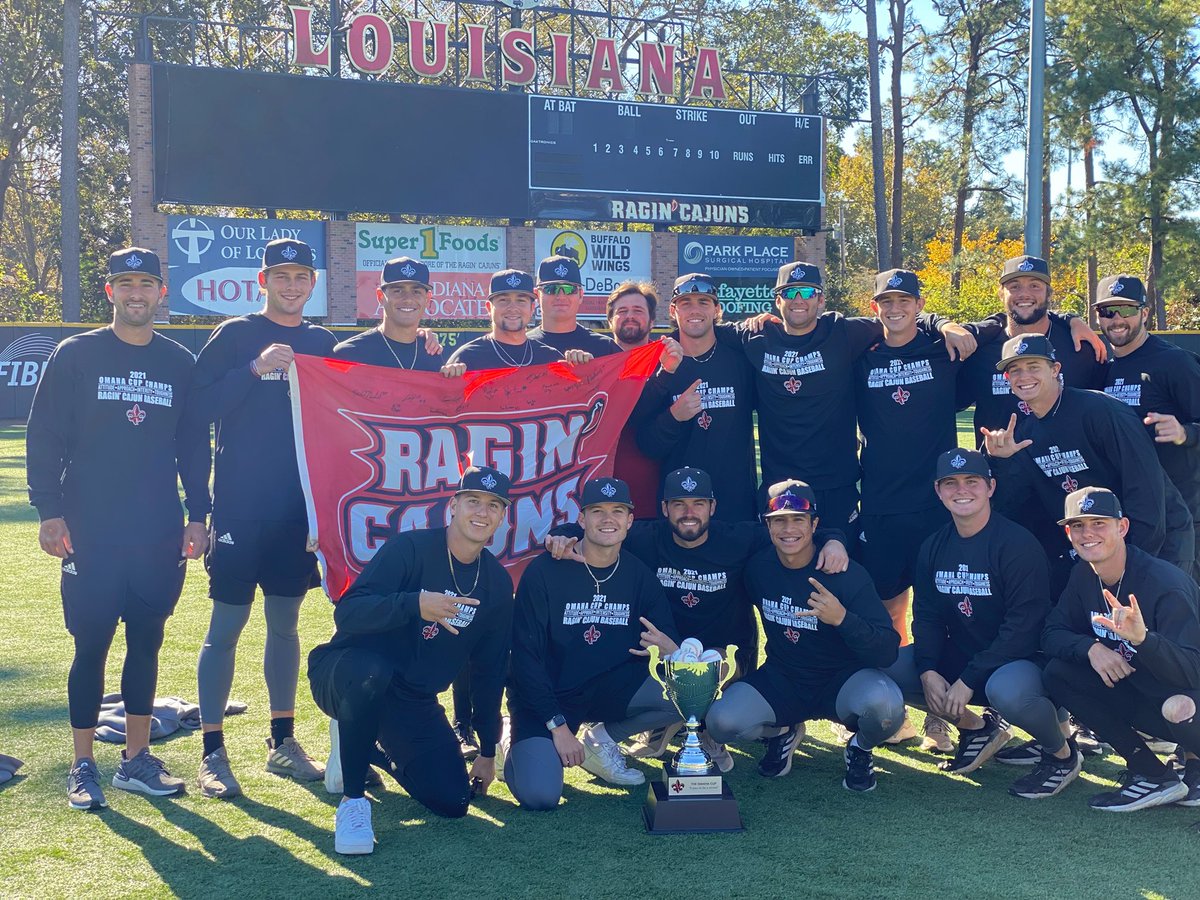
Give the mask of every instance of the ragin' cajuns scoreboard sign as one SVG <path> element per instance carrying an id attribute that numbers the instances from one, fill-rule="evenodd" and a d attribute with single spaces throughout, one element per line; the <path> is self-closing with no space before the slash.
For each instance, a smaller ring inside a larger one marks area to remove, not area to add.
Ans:
<path id="1" fill-rule="evenodd" d="M 514 12 L 502 6 L 462 0 L 430 7 L 454 15 L 387 18 L 375 11 L 358 11 L 334 27 L 313 7 L 289 7 L 288 62 L 295 75 L 164 65 L 154 66 L 156 193 L 160 202 L 544 220 L 564 219 L 816 229 L 823 200 L 823 118 L 814 114 L 815 98 L 793 90 L 782 111 L 731 108 L 731 85 L 765 73 L 730 73 L 713 47 L 685 47 L 678 28 L 678 43 L 658 39 L 650 23 L 564 8 L 540 7 Z M 226 156 L 233 133 L 240 149 L 239 166 L 213 167 L 210 160 Z M 279 154 L 283 146 L 304 146 L 304 153 Z M 292 119 L 280 114 L 285 109 L 304 110 Z M 211 127 L 232 120 L 234 131 Z"/>

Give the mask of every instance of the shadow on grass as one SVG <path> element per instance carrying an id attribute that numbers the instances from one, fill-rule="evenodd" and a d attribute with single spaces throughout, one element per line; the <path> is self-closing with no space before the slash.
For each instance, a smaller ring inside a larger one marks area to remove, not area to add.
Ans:
<path id="1" fill-rule="evenodd" d="M 68 707 L 64 704 L 55 704 L 37 706 L 31 705 L 15 707 L 7 711 L 7 717 L 12 723 L 25 725 L 52 722 L 67 722 L 69 718 Z"/>

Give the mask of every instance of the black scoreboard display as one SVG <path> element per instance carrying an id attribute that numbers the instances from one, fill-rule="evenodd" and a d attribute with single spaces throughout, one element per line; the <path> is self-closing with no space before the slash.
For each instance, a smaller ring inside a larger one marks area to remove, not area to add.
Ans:
<path id="1" fill-rule="evenodd" d="M 819 116 L 685 106 L 529 95 L 529 188 L 533 191 L 691 198 L 822 203 L 823 123 Z"/>

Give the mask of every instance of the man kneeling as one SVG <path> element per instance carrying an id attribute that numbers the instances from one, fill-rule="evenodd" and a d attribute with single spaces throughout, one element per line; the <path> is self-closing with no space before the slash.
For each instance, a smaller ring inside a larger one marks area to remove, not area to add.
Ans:
<path id="1" fill-rule="evenodd" d="M 805 482 L 792 480 L 774 484 L 769 491 L 765 517 L 773 545 L 750 559 L 745 576 L 748 593 L 760 612 L 766 637 L 766 663 L 729 687 L 710 709 L 705 721 L 710 739 L 719 743 L 769 737 L 759 770 L 766 778 L 787 775 L 803 723 L 811 719 L 831 719 L 856 733 L 845 749 L 846 774 L 842 784 L 851 791 L 870 791 L 876 786 L 872 749 L 900 728 L 904 713 L 901 689 L 880 670 L 896 662 L 899 638 L 867 572 L 853 561 L 844 573 L 829 575 L 818 572 L 812 537 L 818 521 L 814 491 Z"/>
<path id="2" fill-rule="evenodd" d="M 664 656 L 678 649 L 675 627 L 663 589 L 649 568 L 621 547 L 633 518 L 631 496 L 625 481 L 601 477 L 585 483 L 580 500 L 583 540 L 571 551 L 576 559 L 555 560 L 548 552 L 534 560 L 523 574 L 519 588 L 513 634 L 512 677 L 508 690 L 513 733 L 504 735 L 502 776 L 519 803 L 528 810 L 546 810 L 556 808 L 562 793 L 564 768 L 577 765 L 613 784 L 636 785 L 646 780 L 639 770 L 629 769 L 616 744 L 630 735 L 678 722 L 678 713 L 649 674 L 645 659 L 650 645 L 657 645 Z M 583 722 L 599 723 L 587 727 L 580 741 L 575 733 Z"/>
<path id="3" fill-rule="evenodd" d="M 510 576 L 486 547 L 504 517 L 508 506 L 509 478 L 493 468 L 468 468 L 449 506 L 451 521 L 447 527 L 405 532 L 388 539 L 334 608 L 335 636 L 314 649 L 309 656 L 309 678 L 316 704 L 336 721 L 344 795 L 335 817 L 335 848 L 338 853 L 363 854 L 373 851 L 370 803 L 363 795 L 369 763 L 381 764 L 413 798 L 441 816 L 465 817 L 472 791 L 458 742 L 437 699 L 463 667 L 469 665 L 476 720 L 484 748 L 470 770 L 476 791 L 485 792 L 495 776 L 494 748 L 500 734 L 500 704 L 509 656 L 514 590 Z"/>

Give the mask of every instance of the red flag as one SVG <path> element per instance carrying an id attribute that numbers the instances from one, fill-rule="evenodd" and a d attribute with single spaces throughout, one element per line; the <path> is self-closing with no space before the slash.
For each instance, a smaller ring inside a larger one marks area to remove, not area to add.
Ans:
<path id="1" fill-rule="evenodd" d="M 583 481 L 611 473 L 614 452 L 621 431 L 663 350 L 657 343 L 576 366 L 559 363 L 524 368 L 475 372 L 459 378 L 298 355 L 290 372 L 292 413 L 300 473 L 306 496 L 310 541 L 315 540 L 328 596 L 338 599 L 386 539 L 395 532 L 447 524 L 447 504 L 459 484 L 461 460 L 468 455 L 475 465 L 490 465 L 510 476 L 512 504 L 489 547 L 517 580 L 552 526 L 577 520 L 577 497 Z"/>

